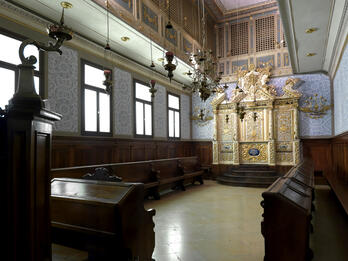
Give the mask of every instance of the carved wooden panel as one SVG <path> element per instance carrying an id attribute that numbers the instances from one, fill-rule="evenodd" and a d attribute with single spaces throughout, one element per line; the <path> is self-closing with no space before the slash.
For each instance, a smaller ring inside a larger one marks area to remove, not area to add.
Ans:
<path id="1" fill-rule="evenodd" d="M 195 152 L 193 142 L 189 141 L 162 141 L 122 139 L 110 138 L 101 138 L 97 139 L 92 137 L 75 137 L 53 136 L 52 163 L 52 168 L 59 168 L 86 165 L 101 164 L 136 161 L 159 159 L 167 158 L 193 156 Z"/>

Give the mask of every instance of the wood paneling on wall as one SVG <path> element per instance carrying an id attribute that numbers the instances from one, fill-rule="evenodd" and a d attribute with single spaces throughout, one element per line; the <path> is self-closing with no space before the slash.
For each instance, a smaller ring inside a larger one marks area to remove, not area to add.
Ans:
<path id="1" fill-rule="evenodd" d="M 58 168 L 78 166 L 98 164 L 125 162 L 158 159 L 193 156 L 197 155 L 201 161 L 201 165 L 210 165 L 212 161 L 211 142 L 176 141 L 143 140 L 141 139 L 124 139 L 110 138 L 80 137 L 54 136 L 52 148 L 52 168 Z"/>
<path id="2" fill-rule="evenodd" d="M 332 139 L 332 165 L 331 172 L 326 176 L 330 184 L 336 195 L 340 201 L 346 212 L 348 215 L 348 132 L 343 134 L 336 137 Z"/>
<path id="3" fill-rule="evenodd" d="M 303 156 L 306 157 L 312 158 L 314 165 L 314 171 L 322 171 L 323 174 L 326 178 L 332 172 L 331 163 L 332 159 L 332 155 L 331 144 L 332 140 L 330 139 L 302 139 L 303 147 Z"/>
<path id="4" fill-rule="evenodd" d="M 345 133 L 330 139 L 320 139 L 302 140 L 303 144 L 303 153 L 305 157 L 312 157 L 314 164 L 314 171 L 322 171 L 324 176 L 325 176 L 345 210 L 348 215 L 348 132 Z"/>

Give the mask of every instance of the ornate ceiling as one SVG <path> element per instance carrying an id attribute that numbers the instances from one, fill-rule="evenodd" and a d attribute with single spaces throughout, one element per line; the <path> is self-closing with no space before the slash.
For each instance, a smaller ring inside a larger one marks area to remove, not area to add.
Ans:
<path id="1" fill-rule="evenodd" d="M 208 0 L 210 1 L 214 1 L 220 8 L 222 12 L 224 12 L 239 8 L 242 8 L 253 5 L 263 2 L 268 2 L 264 0 Z"/>

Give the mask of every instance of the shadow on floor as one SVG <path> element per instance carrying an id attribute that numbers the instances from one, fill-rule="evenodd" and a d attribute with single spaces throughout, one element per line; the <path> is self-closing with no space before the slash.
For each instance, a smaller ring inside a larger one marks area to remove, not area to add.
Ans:
<path id="1" fill-rule="evenodd" d="M 322 186 L 316 186 L 315 192 L 316 196 L 315 205 L 316 211 L 313 215 L 314 232 L 311 236 L 311 247 L 314 253 L 313 261 L 341 261 L 348 260 L 348 217 L 347 215 L 329 186 Z"/>

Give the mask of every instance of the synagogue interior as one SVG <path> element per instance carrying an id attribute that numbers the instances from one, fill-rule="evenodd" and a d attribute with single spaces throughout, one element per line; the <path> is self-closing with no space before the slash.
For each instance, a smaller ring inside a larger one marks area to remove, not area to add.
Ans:
<path id="1" fill-rule="evenodd" d="M 4 226 L 5 243 L 1 244 L 2 260 L 15 261 L 109 261 L 259 261 L 339 261 L 348 260 L 347 238 L 348 234 L 348 0 L 54 0 L 0 0 L 0 149 L 2 208 L 1 222 Z"/>

